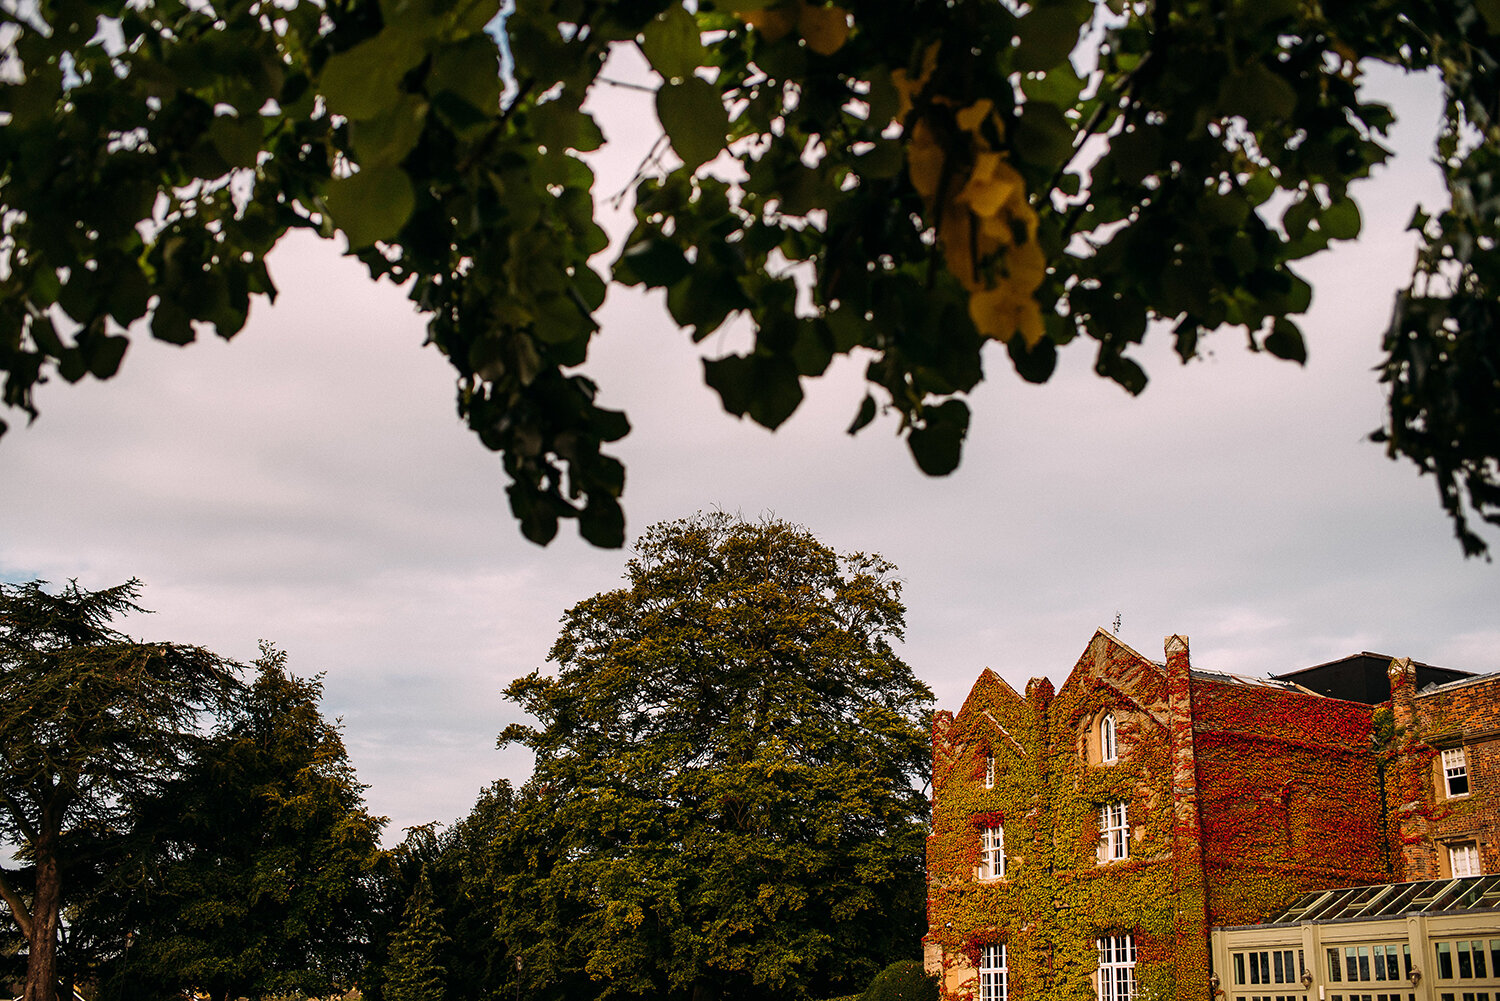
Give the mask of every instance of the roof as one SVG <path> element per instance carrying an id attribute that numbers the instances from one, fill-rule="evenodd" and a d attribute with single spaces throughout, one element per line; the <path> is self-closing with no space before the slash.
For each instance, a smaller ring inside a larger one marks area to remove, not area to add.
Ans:
<path id="1" fill-rule="evenodd" d="M 1384 919 L 1411 914 L 1457 913 L 1472 911 L 1500 911 L 1500 874 L 1350 887 L 1304 893 L 1287 908 L 1265 921 L 1264 925 L 1294 925 L 1306 922 L 1323 922 Z"/>
<path id="2" fill-rule="evenodd" d="M 1390 680 L 1387 671 L 1394 657 L 1383 654 L 1366 651 L 1332 661 L 1272 676 L 1276 679 L 1294 683 L 1321 694 L 1375 706 L 1390 699 Z M 1465 680 L 1472 677 L 1471 672 L 1434 666 L 1412 660 L 1415 671 L 1415 687 L 1420 690 L 1429 685 Z"/>

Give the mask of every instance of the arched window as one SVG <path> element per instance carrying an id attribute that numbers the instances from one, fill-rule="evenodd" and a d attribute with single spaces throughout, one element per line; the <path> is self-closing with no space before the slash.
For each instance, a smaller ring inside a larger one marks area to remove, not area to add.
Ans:
<path id="1" fill-rule="evenodd" d="M 1107 713 L 1100 719 L 1099 730 L 1101 757 L 1102 763 L 1113 763 L 1117 761 L 1118 755 L 1116 719 L 1113 713 Z"/>

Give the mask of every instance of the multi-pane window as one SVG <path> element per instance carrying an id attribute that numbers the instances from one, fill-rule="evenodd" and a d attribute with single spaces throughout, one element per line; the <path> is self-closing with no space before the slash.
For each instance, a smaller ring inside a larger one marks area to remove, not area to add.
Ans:
<path id="1" fill-rule="evenodd" d="M 1465 752 L 1463 747 L 1442 750 L 1441 758 L 1446 794 L 1450 798 L 1469 794 L 1469 782 Z"/>
<path id="2" fill-rule="evenodd" d="M 991 789 L 994 787 L 995 779 L 995 758 L 993 754 L 988 754 L 985 760 L 984 783 L 984 788 Z"/>
<path id="3" fill-rule="evenodd" d="M 1100 835 L 1098 857 L 1101 862 L 1129 858 L 1129 828 L 1127 804 L 1122 801 L 1103 804 L 1100 809 L 1099 831 Z"/>
<path id="4" fill-rule="evenodd" d="M 981 854 L 978 876 L 982 879 L 999 879 L 1005 875 L 1004 830 L 1000 825 L 988 825 L 981 828 Z"/>
<path id="5" fill-rule="evenodd" d="M 979 994 L 978 1001 L 1008 1001 L 1008 979 L 1006 947 L 1004 943 L 983 945 L 981 952 Z"/>
<path id="6" fill-rule="evenodd" d="M 1135 966 L 1136 953 L 1132 934 L 1126 933 L 1101 937 L 1097 940 L 1098 958 L 1098 1001 L 1134 1001 L 1136 994 Z"/>
<path id="7" fill-rule="evenodd" d="M 1456 877 L 1477 876 L 1482 874 L 1482 868 L 1477 843 L 1471 841 L 1454 843 L 1448 845 L 1448 853 L 1451 876 Z"/>
<path id="8" fill-rule="evenodd" d="M 1409 944 L 1386 944 L 1349 946 L 1327 949 L 1329 980 L 1333 982 L 1396 981 L 1409 976 L 1411 969 Z"/>
<path id="9" fill-rule="evenodd" d="M 1354 994 L 1329 994 L 1329 1001 L 1416 1001 L 1416 994 L 1386 993 L 1359 993 Z M 1476 998 L 1466 996 L 1465 1001 L 1490 1001 L 1487 997 Z M 1454 1001 L 1451 995 L 1445 995 L 1446 1001 Z M 1304 1001 L 1299 998 L 1295 1001 Z"/>
<path id="10" fill-rule="evenodd" d="M 1301 950 L 1264 950 L 1244 953 L 1235 953 L 1233 957 L 1236 983 L 1240 985 L 1293 984 L 1299 982 L 1303 960 Z"/>
<path id="11" fill-rule="evenodd" d="M 1100 721 L 1100 738 L 1101 760 L 1105 763 L 1114 763 L 1117 759 L 1117 732 L 1115 716 L 1111 713 L 1106 713 Z"/>
<path id="12" fill-rule="evenodd" d="M 1462 940 L 1455 942 L 1439 942 L 1435 945 L 1438 979 L 1480 979 L 1488 977 L 1484 940 Z M 1498 943 L 1491 941 L 1491 948 L 1495 947 Z"/>

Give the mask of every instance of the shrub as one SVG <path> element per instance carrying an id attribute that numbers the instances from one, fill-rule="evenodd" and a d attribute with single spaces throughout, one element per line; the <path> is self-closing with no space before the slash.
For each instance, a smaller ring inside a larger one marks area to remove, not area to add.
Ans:
<path id="1" fill-rule="evenodd" d="M 926 974 L 921 963 L 914 961 L 899 961 L 889 965 L 873 979 L 863 995 L 863 1001 L 939 1001 L 939 991 L 936 979 Z"/>

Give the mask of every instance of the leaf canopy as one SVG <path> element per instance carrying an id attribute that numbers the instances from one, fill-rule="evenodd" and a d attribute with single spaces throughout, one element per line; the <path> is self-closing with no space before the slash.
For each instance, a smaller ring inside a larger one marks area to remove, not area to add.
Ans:
<path id="1" fill-rule="evenodd" d="M 518 809 L 534 846 L 526 869 L 505 879 L 511 899 L 537 899 L 539 928 L 519 941 L 549 944 L 516 948 L 531 969 L 583 972 L 600 996 L 805 998 L 855 991 L 896 954 L 915 949 L 921 930 L 928 751 L 925 714 L 932 695 L 891 649 L 901 635 L 903 611 L 893 567 L 876 556 L 836 554 L 796 527 L 773 521 L 750 524 L 717 513 L 656 526 L 646 532 L 627 568 L 628 587 L 591 597 L 569 611 L 552 654 L 557 676 L 532 673 L 507 689 L 539 726 L 510 726 L 500 738 L 535 750 L 536 772 Z"/>
<path id="2" fill-rule="evenodd" d="M 1447 105 L 1436 152 L 1451 206 L 1420 221 L 1421 255 L 1386 337 L 1389 416 L 1375 437 L 1434 476 L 1467 553 L 1485 549 L 1469 519 L 1500 524 L 1495 421 L 1500 379 L 1485 340 L 1495 308 L 1500 75 L 1494 5 L 1406 2 L 1298 4 L 1065 0 L 826 4 L 809 0 L 540 0 L 503 8 L 498 0 L 364 0 L 285 6 L 262 0 L 187 5 L 177 0 L 49 0 L 0 12 L 8 74 L 0 84 L 0 360 L 6 404 L 34 414 L 38 381 L 112 376 L 137 330 L 179 344 L 206 330 L 236 335 L 254 296 L 275 296 L 264 256 L 291 227 L 344 237 L 373 275 L 405 284 L 456 375 L 459 411 L 511 476 L 510 504 L 527 537 L 545 544 L 567 518 L 595 545 L 622 545 L 624 467 L 603 449 L 630 428 L 579 372 L 610 280 L 664 289 L 671 320 L 701 340 L 738 315 L 755 329 L 752 348 L 707 362 L 704 376 L 730 412 L 776 428 L 802 401 L 801 384 L 841 354 L 865 357 L 870 387 L 852 427 L 893 412 L 922 470 L 941 475 L 958 464 L 966 425 L 955 406 L 983 379 L 986 346 L 999 340 L 1022 379 L 1046 381 L 1062 347 L 1091 342 L 1098 374 L 1138 394 L 1148 377 L 1131 353 L 1147 334 L 1170 337 L 1186 362 L 1216 330 L 1237 329 L 1252 349 L 1301 363 L 1310 349 L 1296 321 L 1312 301 L 1298 262 L 1361 231 L 1353 185 L 1386 159 L 1392 110 L 1361 95 L 1361 76 L 1372 62 L 1441 76 Z M 605 141 L 585 102 L 613 48 L 636 45 L 661 78 L 653 104 L 679 167 L 641 164 L 633 231 L 610 266 L 584 154 Z"/>

